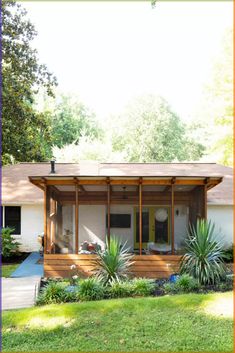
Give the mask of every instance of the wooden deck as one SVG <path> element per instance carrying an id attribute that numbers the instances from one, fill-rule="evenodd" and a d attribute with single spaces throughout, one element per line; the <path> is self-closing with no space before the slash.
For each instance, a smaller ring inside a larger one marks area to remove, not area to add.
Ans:
<path id="1" fill-rule="evenodd" d="M 95 259 L 95 255 L 84 255 L 68 254 L 64 255 L 60 254 L 44 254 L 44 277 L 70 277 L 72 273 L 71 268 L 70 270 L 71 265 L 75 264 L 80 275 L 86 277 L 91 275 L 94 268 L 94 264 L 92 263 Z M 157 278 L 167 278 L 171 274 L 177 271 L 179 266 L 179 262 L 181 257 L 180 255 L 135 255 L 133 259 L 134 263 L 131 269 L 131 275 L 136 277 Z"/>

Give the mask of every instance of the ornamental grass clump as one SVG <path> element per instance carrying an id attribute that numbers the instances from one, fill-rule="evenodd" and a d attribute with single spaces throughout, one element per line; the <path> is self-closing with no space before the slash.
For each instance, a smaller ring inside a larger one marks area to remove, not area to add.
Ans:
<path id="1" fill-rule="evenodd" d="M 106 247 L 104 251 L 98 250 L 97 253 L 97 258 L 94 262 L 95 269 L 94 273 L 105 285 L 114 281 L 119 281 L 127 279 L 130 272 L 130 268 L 133 263 L 132 261 L 133 255 L 128 253 L 129 249 L 125 247 L 126 243 L 122 245 L 119 239 L 115 236 L 111 236 L 109 242 L 106 237 Z"/>
<path id="2" fill-rule="evenodd" d="M 113 280 L 115 281 L 110 282 L 108 286 L 105 288 L 107 288 L 106 290 L 109 298 L 121 298 L 130 297 L 133 295 L 134 291 L 133 285 L 132 282 L 128 281 L 123 281 Z"/>
<path id="3" fill-rule="evenodd" d="M 132 282 L 134 295 L 137 296 L 149 296 L 153 294 L 156 288 L 156 286 L 153 280 L 148 279 L 144 278 L 134 278 Z"/>
<path id="4" fill-rule="evenodd" d="M 47 304 L 58 303 L 62 303 L 68 301 L 67 298 L 67 294 L 65 290 L 65 284 L 60 282 L 50 281 L 41 291 L 41 292 L 38 297 L 37 302 L 38 305 Z"/>
<path id="5" fill-rule="evenodd" d="M 215 225 L 205 220 L 198 220 L 196 226 L 190 225 L 188 234 L 188 238 L 186 240 L 186 254 L 182 257 L 180 265 L 180 274 L 186 273 L 195 278 L 198 282 L 198 283 L 203 285 L 210 284 L 214 284 L 220 281 L 225 275 L 226 269 L 224 261 L 224 257 L 223 244 L 219 237 L 215 235 Z"/>
<path id="6" fill-rule="evenodd" d="M 105 289 L 102 282 L 98 279 L 94 277 L 90 277 L 86 279 L 80 280 L 78 294 L 79 300 L 83 301 L 100 300 L 104 298 L 105 296 Z"/>

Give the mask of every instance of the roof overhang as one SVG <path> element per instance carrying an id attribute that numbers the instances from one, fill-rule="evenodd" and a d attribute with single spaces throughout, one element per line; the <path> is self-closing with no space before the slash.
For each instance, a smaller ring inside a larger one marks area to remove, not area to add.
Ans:
<path id="1" fill-rule="evenodd" d="M 138 184 L 147 185 L 196 185 L 205 185 L 207 190 L 209 190 L 215 186 L 222 182 L 223 178 L 221 175 L 211 177 L 205 176 L 192 176 L 188 177 L 182 176 L 160 176 L 130 176 L 132 177 L 124 176 L 72 176 L 50 175 L 45 176 L 29 176 L 30 182 L 42 189 L 44 189 L 45 185 L 108 185 L 106 184 L 115 185 L 140 185 Z"/>

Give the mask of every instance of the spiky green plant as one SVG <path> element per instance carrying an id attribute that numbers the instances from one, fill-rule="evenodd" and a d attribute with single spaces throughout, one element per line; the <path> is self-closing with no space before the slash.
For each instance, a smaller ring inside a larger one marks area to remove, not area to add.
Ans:
<path id="1" fill-rule="evenodd" d="M 106 246 L 104 251 L 97 251 L 97 257 L 94 261 L 95 268 L 94 272 L 96 276 L 106 284 L 116 280 L 121 280 L 127 278 L 130 271 L 130 266 L 134 263 L 131 261 L 134 256 L 127 252 L 130 250 L 126 247 L 126 243 L 122 245 L 119 238 L 111 235 L 109 243 L 106 236 Z"/>
<path id="2" fill-rule="evenodd" d="M 182 257 L 180 265 L 180 273 L 187 273 L 196 279 L 201 284 L 213 284 L 221 279 L 225 274 L 224 254 L 223 247 L 222 239 L 220 240 L 215 234 L 215 224 L 212 224 L 211 221 L 202 220 L 198 220 L 195 226 L 191 225 L 189 226 L 188 237 L 185 242 L 186 242 L 186 254 Z"/>

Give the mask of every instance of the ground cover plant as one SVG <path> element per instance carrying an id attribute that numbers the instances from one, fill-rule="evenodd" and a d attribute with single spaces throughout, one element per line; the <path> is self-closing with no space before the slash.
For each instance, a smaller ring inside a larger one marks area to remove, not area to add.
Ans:
<path id="1" fill-rule="evenodd" d="M 54 304 L 21 310 L 3 312 L 3 352 L 30 352 L 34 351 L 43 352 L 88 351 L 92 352 L 99 351 L 107 352 L 120 351 L 132 352 L 137 351 L 178 352 L 233 352 L 233 322 L 232 318 L 233 306 L 232 291 L 227 293 L 199 294 L 184 294 L 171 296 L 116 299 L 64 304 Z"/>

